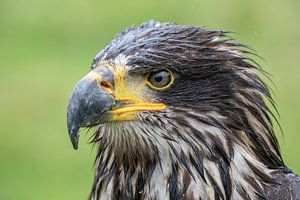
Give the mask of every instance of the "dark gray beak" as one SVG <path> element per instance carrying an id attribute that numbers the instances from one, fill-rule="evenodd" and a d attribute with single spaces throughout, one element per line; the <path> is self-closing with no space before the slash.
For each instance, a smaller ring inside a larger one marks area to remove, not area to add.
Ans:
<path id="1" fill-rule="evenodd" d="M 113 74 L 107 67 L 103 66 L 95 69 L 88 74 L 82 79 L 76 85 L 69 101 L 67 109 L 67 124 L 69 136 L 74 148 L 74 149 L 78 149 L 79 131 L 81 127 L 91 127 L 104 122 L 107 117 L 106 113 L 114 106 L 115 102 L 112 96 L 111 91 L 113 90 L 114 82 L 114 78 Z"/>

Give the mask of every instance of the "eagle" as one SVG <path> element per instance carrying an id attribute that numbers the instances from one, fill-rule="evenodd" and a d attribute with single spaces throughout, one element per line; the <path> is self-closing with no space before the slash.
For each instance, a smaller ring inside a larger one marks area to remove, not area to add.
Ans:
<path id="1" fill-rule="evenodd" d="M 167 22 L 163 23 L 151 20 L 136 27 L 130 27 L 120 33 L 103 49 L 93 59 L 90 72 L 77 83 L 70 98 L 67 109 L 67 123 L 68 131 L 73 147 L 77 150 L 80 129 L 85 128 L 95 130 L 90 140 L 97 148 L 94 179 L 89 199 L 94 200 L 169 200 L 200 200 L 279 199 L 300 199 L 300 177 L 295 174 L 284 164 L 274 132 L 272 123 L 274 116 L 267 104 L 275 106 L 269 87 L 258 75 L 263 74 L 269 76 L 249 55 L 252 51 L 245 45 L 234 41 L 226 31 L 211 30 L 189 25 L 179 25 Z"/>

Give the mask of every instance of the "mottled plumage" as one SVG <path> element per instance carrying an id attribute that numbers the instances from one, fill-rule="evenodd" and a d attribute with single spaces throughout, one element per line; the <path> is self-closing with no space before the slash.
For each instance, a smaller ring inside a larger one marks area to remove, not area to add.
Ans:
<path id="1" fill-rule="evenodd" d="M 97 127 L 92 142 L 99 147 L 95 164 L 95 177 L 90 196 L 90 200 L 109 199 L 155 199 L 159 200 L 172 199 L 300 199 L 300 178 L 292 173 L 284 164 L 280 154 L 277 140 L 274 134 L 271 119 L 272 115 L 264 100 L 267 100 L 274 104 L 267 86 L 257 74 L 257 71 L 265 73 L 255 62 L 246 56 L 249 52 L 246 47 L 226 37 L 226 32 L 202 29 L 198 27 L 148 21 L 137 27 L 130 28 L 121 33 L 96 56 L 92 65 L 93 75 L 89 75 L 77 84 L 68 107 L 68 128 L 74 147 L 77 148 L 79 127 Z M 157 90 L 146 86 L 143 81 L 149 73 L 163 69 L 169 70 L 174 75 L 174 82 L 167 89 Z M 138 111 L 123 113 L 124 107 L 126 109 L 137 102 L 144 107 Z M 144 109 L 145 101 L 152 105 L 150 110 Z M 101 101 L 96 99 L 95 95 L 101 96 Z M 102 100 L 103 94 L 107 100 Z"/>

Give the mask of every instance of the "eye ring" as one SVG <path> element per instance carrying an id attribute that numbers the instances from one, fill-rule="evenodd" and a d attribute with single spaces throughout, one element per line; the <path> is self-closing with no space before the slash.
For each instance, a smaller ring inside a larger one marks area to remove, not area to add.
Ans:
<path id="1" fill-rule="evenodd" d="M 158 90 L 162 90 L 166 89 L 170 87 L 174 81 L 174 76 L 172 72 L 170 70 L 166 69 L 161 69 L 163 70 L 154 71 L 147 74 L 145 81 L 148 86 L 153 89 Z"/>

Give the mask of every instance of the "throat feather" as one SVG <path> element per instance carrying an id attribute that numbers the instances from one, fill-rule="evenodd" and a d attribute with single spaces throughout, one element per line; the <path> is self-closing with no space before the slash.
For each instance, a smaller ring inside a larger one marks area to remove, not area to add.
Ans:
<path id="1" fill-rule="evenodd" d="M 210 124 L 210 119 L 223 120 L 225 118 L 213 113 L 202 115 L 197 118 L 195 112 L 192 119 L 178 120 L 171 117 L 167 111 L 161 119 L 169 119 L 157 121 L 153 124 L 147 122 L 155 120 L 144 117 L 144 121 L 115 123 L 114 126 L 106 124 L 99 128 L 94 138 L 99 143 L 99 151 L 96 160 L 96 175 L 90 199 L 105 199 L 118 194 L 121 199 L 170 199 L 188 197 L 192 199 L 214 199 L 218 197 L 222 199 L 244 199 L 244 190 L 249 192 L 249 199 L 257 199 L 257 194 L 262 194 L 264 185 L 270 184 L 270 175 L 272 171 L 262 162 L 257 159 L 255 152 L 248 149 L 249 141 L 240 142 L 232 139 L 232 134 L 239 134 L 246 138 L 247 134 L 243 132 L 233 132 L 229 133 L 227 128 L 221 128 L 226 125 L 214 126 Z"/>

